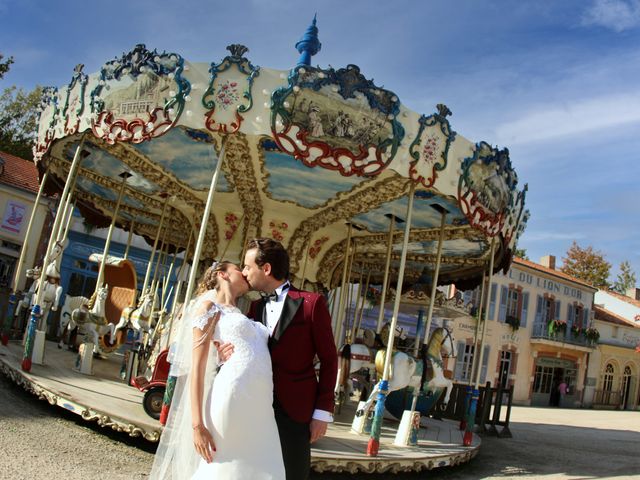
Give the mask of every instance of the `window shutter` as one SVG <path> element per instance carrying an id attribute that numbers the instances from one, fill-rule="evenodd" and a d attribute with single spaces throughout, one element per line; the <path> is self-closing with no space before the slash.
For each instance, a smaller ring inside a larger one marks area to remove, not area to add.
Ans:
<path id="1" fill-rule="evenodd" d="M 523 292 L 521 313 L 520 324 L 521 327 L 526 327 L 527 323 L 528 306 L 529 296 L 529 292 Z"/>
<path id="2" fill-rule="evenodd" d="M 497 291 L 497 284 L 492 282 L 490 295 L 489 314 L 489 320 L 493 320 L 495 315 L 495 311 Z"/>
<path id="3" fill-rule="evenodd" d="M 466 343 L 462 341 L 457 341 L 457 354 L 454 374 L 454 378 L 458 381 L 463 381 L 462 375 L 464 358 L 465 356 L 465 349 Z"/>
<path id="4" fill-rule="evenodd" d="M 560 310 L 561 304 L 560 300 L 556 300 L 555 303 L 554 319 L 560 319 Z"/>
<path id="5" fill-rule="evenodd" d="M 508 298 L 508 288 L 505 286 L 501 286 L 500 304 L 499 308 L 498 321 L 504 323 L 506 320 L 507 296 Z"/>
<path id="6" fill-rule="evenodd" d="M 482 362 L 482 366 L 480 382 L 481 384 L 485 384 L 486 382 L 488 361 L 489 357 L 490 347 L 489 345 L 485 345 L 484 348 L 483 358 Z"/>
<path id="7" fill-rule="evenodd" d="M 542 324 L 542 317 L 543 301 L 543 297 L 537 294 L 537 298 L 536 311 L 534 324 L 538 325 Z"/>
<path id="8" fill-rule="evenodd" d="M 590 317 L 589 313 L 590 313 L 588 308 L 584 308 L 583 311 L 583 322 L 582 327 L 586 329 L 587 328 L 590 326 Z"/>

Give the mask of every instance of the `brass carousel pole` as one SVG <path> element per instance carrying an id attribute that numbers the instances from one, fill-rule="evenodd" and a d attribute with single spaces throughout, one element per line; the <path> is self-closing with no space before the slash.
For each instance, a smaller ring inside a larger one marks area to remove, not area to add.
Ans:
<path id="1" fill-rule="evenodd" d="M 74 202 L 70 204 L 69 209 L 69 214 L 66 220 L 65 226 L 60 239 L 61 242 L 64 243 L 68 237 L 69 231 L 71 227 L 71 225 L 73 221 L 73 213 L 75 209 L 75 202 Z"/>
<path id="2" fill-rule="evenodd" d="M 380 437 L 382 425 L 385 401 L 389 386 L 390 369 L 393 351 L 395 336 L 395 330 L 397 324 L 403 283 L 412 218 L 415 184 L 411 182 L 408 201 L 406 222 L 399 268 L 396 294 L 394 300 L 393 312 L 386 353 L 382 378 L 377 386 L 378 390 L 378 394 L 374 417 L 371 428 L 371 433 L 367 448 L 367 455 L 372 456 L 377 456 L 379 449 Z"/>
<path id="3" fill-rule="evenodd" d="M 350 257 L 349 252 L 351 244 L 352 228 L 352 223 L 348 221 L 348 227 L 346 247 L 343 262 L 343 268 L 340 294 L 335 329 L 334 328 L 335 335 L 334 339 L 338 348 L 340 347 L 342 332 L 342 323 L 345 316 L 344 313 L 344 304 L 346 300 L 346 287 L 349 262 Z"/>
<path id="4" fill-rule="evenodd" d="M 172 309 L 170 317 L 169 329 L 166 346 L 170 345 L 173 323 L 175 318 L 178 301 L 184 281 L 183 276 L 185 270 L 190 249 L 193 237 L 193 231 L 194 230 L 190 229 L 190 233 L 187 245 L 184 256 L 181 263 L 177 276 L 178 282 L 173 299 Z"/>
<path id="5" fill-rule="evenodd" d="M 153 246 L 151 251 L 150 256 L 145 275 L 141 292 L 144 297 L 148 284 L 150 277 L 151 269 L 153 264 L 154 258 L 158 244 L 159 239 L 164 223 L 166 211 L 169 199 L 169 195 L 165 193 L 165 201 L 163 207 L 161 216 Z"/>
<path id="6" fill-rule="evenodd" d="M 213 174 L 209 191 L 196 243 L 184 301 L 184 308 L 188 307 L 192 295 L 195 288 L 197 273 L 204 242 L 214 196 L 222 165 L 224 161 L 226 138 L 222 143 L 220 154 Z M 160 417 L 160 424 L 165 425 L 167 420 L 173 392 L 177 378 L 171 374 L 168 379 Z"/>
<path id="7" fill-rule="evenodd" d="M 96 283 L 95 294 L 103 286 L 104 274 L 113 233 L 116 224 L 117 218 L 124 194 L 127 179 L 132 176 L 129 172 L 125 171 L 118 175 L 122 178 L 122 180 L 115 209 L 113 213 L 111 223 L 108 232 L 103 251 L 102 259 L 100 265 L 98 276 Z"/>
<path id="8" fill-rule="evenodd" d="M 129 226 L 129 230 L 127 242 L 124 254 L 124 260 L 128 259 L 130 247 L 131 246 L 134 228 L 135 222 L 132 220 Z"/>
<path id="9" fill-rule="evenodd" d="M 38 360 L 43 359 L 44 353 L 44 345 L 45 331 L 36 331 L 41 319 L 42 311 L 41 306 L 44 296 L 46 277 L 46 271 L 54 244 L 61 224 L 62 216 L 60 208 L 58 208 L 43 261 L 43 266 L 38 290 L 32 311 L 30 320 L 28 325 L 24 352 L 21 367 L 23 371 L 30 372 L 32 363 L 32 356 L 34 352 L 34 343 L 36 343 L 36 336 L 38 345 L 42 345 L 38 354 Z M 85 155 L 83 151 L 85 140 L 85 136 L 83 135 L 75 152 L 67 177 L 61 197 L 61 201 L 65 199 L 69 193 L 70 187 L 77 173 L 81 159 Z"/>
<path id="10" fill-rule="evenodd" d="M 389 274 L 391 263 L 391 256 L 393 244 L 393 239 L 395 224 L 398 219 L 394 214 L 386 214 L 390 221 L 389 230 L 389 235 L 386 255 L 385 270 L 383 279 L 381 296 L 380 301 L 380 307 L 376 329 L 378 335 L 381 331 L 385 313 L 384 306 L 389 283 Z"/>
<path id="11" fill-rule="evenodd" d="M 366 298 L 366 292 L 368 291 L 370 283 L 371 272 L 371 268 L 369 268 L 365 285 L 364 292 L 357 325 L 355 331 L 357 336 L 357 333 L 361 326 L 364 313 L 364 309 Z"/>
<path id="12" fill-rule="evenodd" d="M 472 431 L 475 423 L 475 419 L 477 404 L 479 397 L 479 386 L 482 367 L 486 329 L 488 321 L 489 309 L 485 308 L 484 317 L 482 328 L 482 338 L 478 350 L 474 351 L 474 356 L 478 358 L 475 374 L 475 380 L 469 410 L 467 416 L 467 422 L 465 432 L 463 438 L 463 445 L 467 446 L 471 445 L 473 435 Z M 490 250 L 489 269 L 487 284 L 491 285 L 493 275 L 495 248 L 496 239 L 492 238 Z"/>
<path id="13" fill-rule="evenodd" d="M 359 282 L 358 293 L 356 299 L 356 307 L 354 310 L 353 322 L 350 334 L 349 335 L 350 342 L 355 341 L 359 324 L 358 320 L 359 312 L 363 310 L 365 294 L 364 293 L 368 287 L 369 280 L 370 276 L 370 270 L 367 277 L 365 290 L 363 292 L 363 284 L 362 282 L 364 274 L 364 264 L 361 264 L 362 268 L 360 277 Z"/>
<path id="14" fill-rule="evenodd" d="M 425 331 L 423 345 L 427 345 L 429 340 L 430 333 L 430 329 L 432 321 L 439 274 L 441 264 L 442 246 L 443 248 L 447 210 L 436 204 L 432 205 L 432 207 L 441 213 L 441 219 L 436 258 L 436 263 L 434 272 L 432 278 L 432 285 L 430 299 L 425 326 Z M 411 415 L 415 411 L 421 388 L 416 388 L 413 393 L 413 397 L 411 409 Z M 417 337 L 414 347 L 414 357 L 418 356 L 419 342 Z"/>

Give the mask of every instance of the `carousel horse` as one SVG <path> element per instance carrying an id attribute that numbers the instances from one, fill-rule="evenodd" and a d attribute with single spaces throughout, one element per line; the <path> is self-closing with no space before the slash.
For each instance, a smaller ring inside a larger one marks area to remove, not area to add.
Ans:
<path id="1" fill-rule="evenodd" d="M 352 344 L 345 344 L 339 351 L 338 373 L 334 396 L 336 405 L 340 406 L 353 390 L 354 379 L 364 387 L 361 391 L 360 398 L 366 398 L 375 372 L 375 364 L 376 352 L 380 349 L 385 347 L 389 337 L 390 324 L 386 323 L 381 330 L 380 335 L 371 329 L 364 330 L 362 340 Z M 396 339 L 403 339 L 407 336 L 401 327 L 396 327 Z"/>
<path id="2" fill-rule="evenodd" d="M 404 352 L 393 352 L 389 373 L 388 392 L 392 392 L 407 387 L 411 387 L 428 395 L 440 395 L 443 388 L 447 389 L 442 409 L 446 408 L 453 386 L 453 382 L 445 377 L 441 351 L 444 351 L 446 356 L 455 356 L 455 347 L 450 331 L 440 326 L 433 333 L 426 348 L 423 348 L 422 358 L 418 361 Z M 379 392 L 379 383 L 378 383 L 361 409 L 356 412 L 356 416 L 361 416 L 370 410 Z M 386 350 L 379 350 L 376 356 L 376 370 L 380 378 L 382 377 L 386 354 Z M 432 369 L 429 375 L 429 365 Z"/>
<path id="3" fill-rule="evenodd" d="M 138 333 L 148 333 L 151 329 L 152 310 L 154 294 L 148 290 L 142 297 L 137 307 L 128 307 L 123 310 L 119 321 L 113 330 L 117 333 L 121 329 L 125 328 L 129 324 Z"/>
<path id="4" fill-rule="evenodd" d="M 94 354 L 100 354 L 99 345 L 99 337 L 109 333 L 112 343 L 116 335 L 114 335 L 114 325 L 107 320 L 105 314 L 105 305 L 109 290 L 107 285 L 98 289 L 95 301 L 92 309 L 88 310 L 86 305 L 73 311 L 71 315 L 71 320 L 68 327 L 72 329 L 78 326 L 85 335 L 85 340 L 88 338 L 90 342 L 94 344 Z"/>
<path id="5" fill-rule="evenodd" d="M 70 343 L 71 339 L 72 328 L 70 328 L 71 316 L 73 311 L 87 306 L 91 300 L 86 297 L 82 296 L 73 296 L 65 295 L 65 301 L 61 310 L 59 329 L 58 337 L 60 338 L 58 348 L 62 348 L 65 342 L 65 337 L 67 337 L 66 342 L 69 348 L 73 348 Z"/>
<path id="6" fill-rule="evenodd" d="M 15 317 L 18 318 L 21 316 L 23 309 L 30 310 L 36 289 L 39 279 L 41 275 L 41 269 L 38 267 L 34 267 L 36 268 L 26 270 L 26 278 L 33 280 L 29 289 L 23 293 L 23 298 L 18 302 L 15 313 Z"/>

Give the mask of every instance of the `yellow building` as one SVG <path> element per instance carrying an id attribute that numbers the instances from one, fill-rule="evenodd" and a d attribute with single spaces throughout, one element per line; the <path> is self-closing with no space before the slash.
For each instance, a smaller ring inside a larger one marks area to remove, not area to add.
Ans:
<path id="1" fill-rule="evenodd" d="M 632 410 L 640 410 L 640 303 L 637 299 L 639 290 L 634 288 L 625 296 L 614 292 L 601 290 L 596 293 L 594 323 L 600 334 L 597 351 L 591 355 L 587 380 L 589 385 L 585 399 L 585 403 L 596 408 L 612 408 Z"/>
<path id="2" fill-rule="evenodd" d="M 5 286 L 11 283 L 23 244 L 27 251 L 24 265 L 30 267 L 34 264 L 35 259 L 42 235 L 46 235 L 45 226 L 49 210 L 49 201 L 45 198 L 41 198 L 29 238 L 25 238 L 26 231 L 35 202 L 39 186 L 38 174 L 34 163 L 4 152 L 0 152 L 0 213 L 2 217 L 0 225 L 0 283 Z M 23 288 L 26 278 L 21 271 L 21 280 L 18 289 Z"/>
<path id="3" fill-rule="evenodd" d="M 514 404 L 526 405 L 574 407 L 582 405 L 586 367 L 589 356 L 596 348 L 581 332 L 591 325 L 594 292 L 598 289 L 555 269 L 555 256 L 543 257 L 540 264 L 514 257 L 509 273 L 494 275 L 488 294 L 488 320 L 480 382 L 489 381 L 494 385 L 514 386 Z M 470 368 L 475 352 L 473 341 L 476 324 L 475 318 L 466 316 L 451 322 L 457 343 L 458 351 L 453 377 L 458 381 L 466 382 L 471 373 Z M 479 289 L 464 294 L 465 304 L 479 305 Z M 559 386 L 564 382 L 569 390 L 561 398 Z"/>

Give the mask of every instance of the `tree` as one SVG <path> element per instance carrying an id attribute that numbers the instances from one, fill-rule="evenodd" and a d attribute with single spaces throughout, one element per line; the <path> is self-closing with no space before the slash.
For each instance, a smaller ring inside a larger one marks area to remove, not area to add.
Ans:
<path id="1" fill-rule="evenodd" d="M 522 248 L 516 248 L 513 253 L 514 256 L 521 258 L 525 260 L 529 260 L 529 258 L 527 254 L 526 249 Z"/>
<path id="2" fill-rule="evenodd" d="M 13 57 L 9 57 L 7 60 L 3 61 L 1 60 L 5 57 L 1 54 L 0 55 L 0 78 L 1 80 L 8 71 L 9 71 L 10 67 L 10 65 L 14 63 L 14 61 Z"/>
<path id="3" fill-rule="evenodd" d="M 630 263 L 625 260 L 620 265 L 620 272 L 618 275 L 616 280 L 613 285 L 612 289 L 617 292 L 621 294 L 625 295 L 628 289 L 635 287 L 636 283 L 636 276 L 631 267 Z"/>
<path id="4" fill-rule="evenodd" d="M 37 134 L 37 123 L 39 106 L 42 94 L 42 88 L 38 86 L 31 93 L 26 93 L 23 89 L 13 86 L 5 89 L 0 96 L 0 150 L 7 152 L 26 159 L 32 158 L 32 147 Z"/>
<path id="5" fill-rule="evenodd" d="M 608 279 L 610 274 L 611 264 L 605 260 L 604 255 L 600 252 L 595 250 L 590 246 L 582 248 L 574 241 L 568 251 L 565 258 L 563 258 L 563 265 L 560 270 L 565 273 L 574 277 L 582 280 L 589 284 L 599 288 L 605 288 L 609 286 Z"/>

